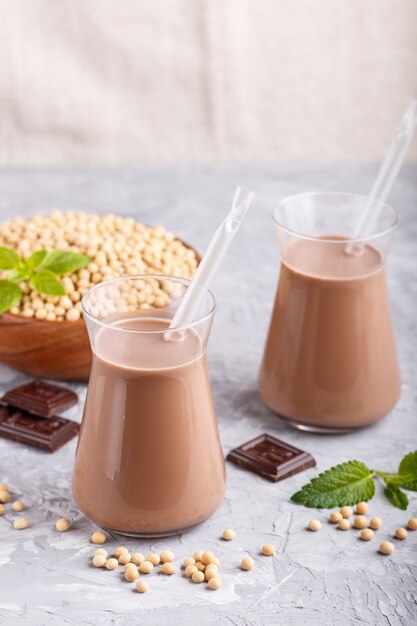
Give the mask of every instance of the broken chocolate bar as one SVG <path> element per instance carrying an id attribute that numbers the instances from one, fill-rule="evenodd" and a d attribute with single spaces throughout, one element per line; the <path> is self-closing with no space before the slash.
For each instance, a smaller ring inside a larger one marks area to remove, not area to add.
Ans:
<path id="1" fill-rule="evenodd" d="M 62 417 L 56 416 L 45 418 L 33 415 L 23 410 L 0 404 L 0 437 L 41 449 L 45 451 L 53 452 L 77 435 L 79 431 L 79 424 Z"/>
<path id="2" fill-rule="evenodd" d="M 42 417 L 49 417 L 74 405 L 78 400 L 78 396 L 72 391 L 66 388 L 48 383 L 38 380 L 34 380 L 30 382 L 10 390 L 6 392 L 1 401 L 6 404 L 19 408 Z"/>
<path id="3" fill-rule="evenodd" d="M 315 466 L 316 462 L 310 454 L 299 449 L 268 434 L 262 434 L 254 439 L 232 450 L 227 456 L 227 460 L 233 462 L 274 482 L 281 480 L 306 469 Z"/>

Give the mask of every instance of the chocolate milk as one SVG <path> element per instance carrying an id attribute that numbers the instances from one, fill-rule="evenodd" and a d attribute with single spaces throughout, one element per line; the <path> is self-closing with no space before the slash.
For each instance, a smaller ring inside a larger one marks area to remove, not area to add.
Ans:
<path id="1" fill-rule="evenodd" d="M 321 240 L 295 240 L 286 245 L 282 252 L 281 274 L 259 379 L 260 395 L 267 406 L 280 415 L 302 424 L 331 429 L 347 429 L 371 424 L 386 415 L 395 404 L 400 394 L 400 379 L 382 256 L 374 246 L 366 245 L 360 254 L 347 254 L 345 244 L 331 243 L 341 238 L 332 237 Z"/>
<path id="2" fill-rule="evenodd" d="M 225 487 L 225 469 L 207 371 L 205 355 L 199 335 L 194 330 L 187 330 L 180 341 L 165 341 L 163 332 L 117 332 L 116 327 L 139 331 L 162 331 L 169 323 L 161 319 L 126 318 L 113 323 L 113 328 L 100 327 L 95 340 L 92 368 L 74 469 L 73 492 L 78 505 L 89 518 L 102 527 L 134 535 L 163 535 L 177 532 L 205 520 L 222 503 Z"/>

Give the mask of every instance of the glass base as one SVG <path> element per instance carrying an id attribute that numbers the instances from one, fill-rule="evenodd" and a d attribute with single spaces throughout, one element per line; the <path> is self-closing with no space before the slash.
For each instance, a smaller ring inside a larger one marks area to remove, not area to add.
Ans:
<path id="1" fill-rule="evenodd" d="M 288 418 L 280 414 L 277 414 L 277 418 L 278 417 L 286 422 L 291 426 L 301 431 L 306 432 L 320 434 L 341 434 L 348 433 L 361 428 L 362 427 L 348 427 L 334 428 L 327 426 L 322 426 L 314 424 L 309 424 L 292 418 Z"/>
<path id="2" fill-rule="evenodd" d="M 126 531 L 108 528 L 109 527 L 103 527 L 103 530 L 110 534 L 110 535 L 115 534 L 127 537 L 135 538 L 150 539 L 156 539 L 175 536 L 179 535 L 198 526 L 208 519 L 212 514 L 212 513 L 202 520 L 194 524 L 178 529 L 171 530 L 163 532 L 147 532 L 143 531 L 133 532 Z"/>
<path id="3" fill-rule="evenodd" d="M 188 529 L 193 527 L 188 527 L 184 529 L 164 532 L 159 533 L 157 532 L 151 532 L 147 533 L 143 532 L 130 532 L 112 529 L 111 529 L 105 527 L 102 529 L 110 535 L 120 535 L 126 537 L 148 539 L 155 539 L 175 536 L 180 534 L 188 530 Z"/>

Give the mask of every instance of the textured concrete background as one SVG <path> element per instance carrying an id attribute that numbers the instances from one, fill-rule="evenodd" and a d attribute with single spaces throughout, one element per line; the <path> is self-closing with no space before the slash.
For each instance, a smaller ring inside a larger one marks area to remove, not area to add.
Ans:
<path id="1" fill-rule="evenodd" d="M 181 577 L 149 576 L 150 592 L 140 596 L 115 573 L 89 568 L 91 523 L 76 511 L 71 503 L 70 483 L 75 441 L 51 456 L 0 439 L 0 481 L 7 481 L 30 505 L 31 528 L 18 532 L 11 527 L 11 516 L 0 517 L 0 624 L 57 625 L 114 624 L 204 626 L 284 626 L 349 624 L 403 626 L 417 623 L 417 531 L 404 542 L 394 541 L 396 549 L 391 558 L 377 554 L 377 545 L 417 511 L 417 498 L 410 493 L 410 509 L 404 513 L 386 502 L 380 484 L 369 511 L 384 518 L 384 525 L 374 542 L 362 543 L 354 530 L 344 534 L 325 522 L 328 512 L 317 512 L 289 503 L 289 495 L 317 473 L 314 468 L 275 485 L 228 464 L 228 488 L 224 503 L 210 520 L 180 537 L 155 541 L 126 540 L 125 544 L 144 553 L 169 547 L 182 559 L 200 547 L 215 550 L 221 558 L 223 587 L 214 593 Z M 373 428 L 341 436 L 320 436 L 294 431 L 268 411 L 257 398 L 256 379 L 278 274 L 278 252 L 270 216 L 271 207 L 286 194 L 316 189 L 367 192 L 377 168 L 326 166 L 272 169 L 155 168 L 135 170 L 8 170 L 0 172 L 0 218 L 56 208 L 78 208 L 129 214 L 146 223 L 162 223 L 202 251 L 228 206 L 236 183 L 251 185 L 258 192 L 252 208 L 213 286 L 218 305 L 209 351 L 209 366 L 224 452 L 265 430 L 315 454 L 319 470 L 354 457 L 374 467 L 394 471 L 402 455 L 417 448 L 416 324 L 417 284 L 416 274 L 417 208 L 416 167 L 406 166 L 390 200 L 400 214 L 400 225 L 393 244 L 389 267 L 389 279 L 403 380 L 402 397 L 391 415 Z M 0 392 L 25 380 L 25 376 L 0 366 Z M 54 522 L 59 515 L 69 515 L 77 524 L 66 534 L 54 532 Z M 241 558 L 249 552 L 257 562 L 252 573 L 238 570 Z M 276 558 L 260 557 L 259 547 L 267 541 L 277 545 Z M 311 534 L 304 527 L 312 516 L 323 520 L 321 533 Z M 237 539 L 229 544 L 218 539 L 224 527 L 235 527 Z M 79 421 L 83 402 L 68 411 L 68 416 Z M 86 387 L 75 384 L 75 388 L 83 400 Z M 107 545 L 114 547 L 122 541 L 117 537 Z"/>

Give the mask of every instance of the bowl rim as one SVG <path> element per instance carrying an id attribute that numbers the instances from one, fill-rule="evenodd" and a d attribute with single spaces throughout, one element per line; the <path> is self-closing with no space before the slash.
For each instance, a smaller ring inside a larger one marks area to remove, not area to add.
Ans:
<path id="1" fill-rule="evenodd" d="M 64 326 L 69 325 L 73 326 L 77 324 L 81 324 L 85 323 L 83 317 L 73 321 L 67 320 L 61 320 L 63 321 L 55 320 L 42 320 L 32 317 L 29 318 L 24 316 L 21 314 L 14 314 L 9 311 L 5 311 L 4 313 L 0 315 L 0 325 L 2 322 L 2 320 L 10 318 L 10 319 L 19 320 L 18 324 L 19 323 L 33 324 L 36 323 L 46 325 L 57 325 Z"/>

